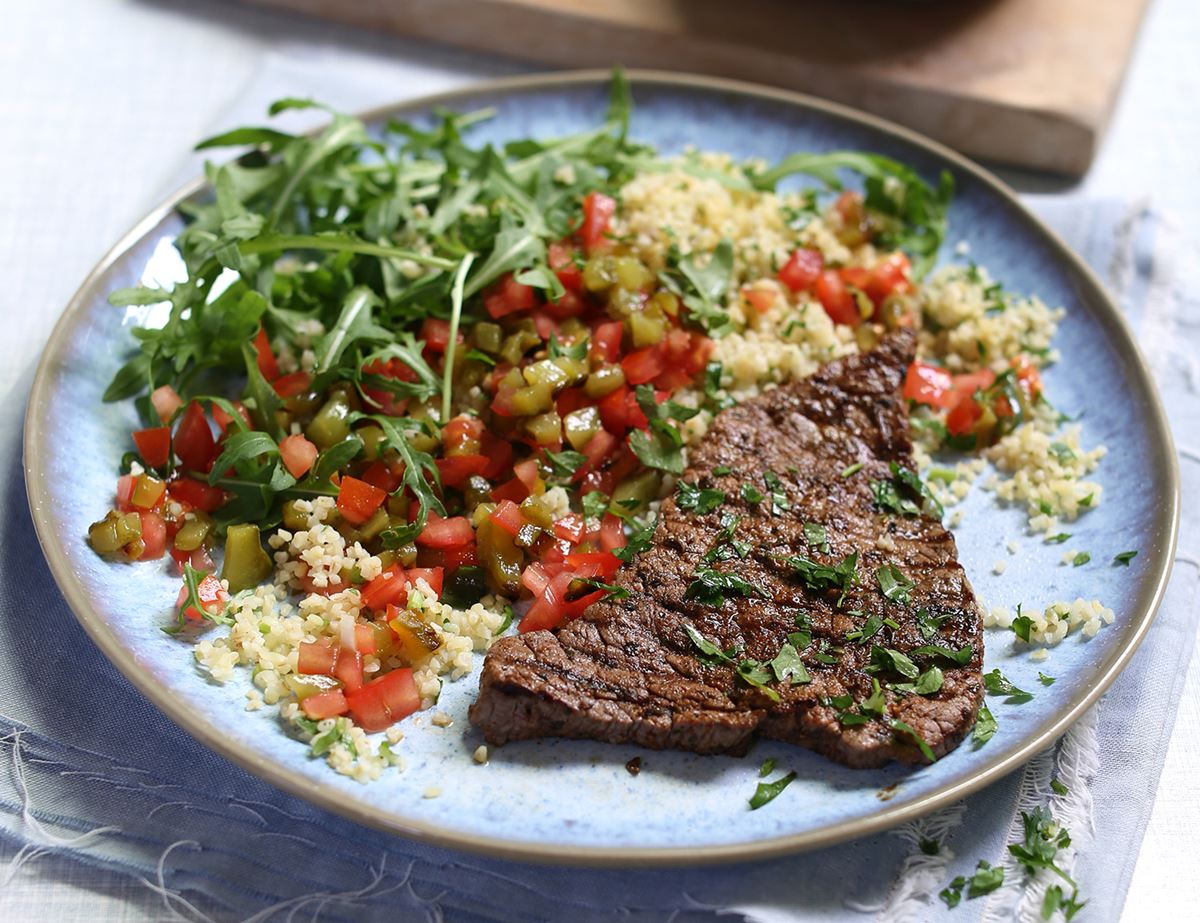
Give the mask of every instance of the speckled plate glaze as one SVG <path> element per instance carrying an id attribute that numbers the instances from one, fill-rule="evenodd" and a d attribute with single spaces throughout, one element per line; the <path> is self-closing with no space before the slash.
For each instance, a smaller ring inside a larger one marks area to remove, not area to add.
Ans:
<path id="1" fill-rule="evenodd" d="M 1072 526 L 1074 547 L 1091 550 L 1093 564 L 1079 569 L 1060 565 L 1061 548 L 1024 537 L 1024 517 L 974 490 L 957 533 L 962 559 L 980 595 L 991 603 L 1041 605 L 1078 596 L 1102 598 L 1118 619 L 1091 641 L 1070 637 L 1041 665 L 1013 651 L 1006 632 L 988 635 L 986 661 L 1038 695 L 1026 705 L 989 702 L 1000 723 L 995 739 L 978 751 L 967 744 L 931 767 L 851 771 L 790 745 L 760 743 L 749 758 L 702 757 L 570 741 L 527 742 L 494 750 L 486 768 L 470 760 L 481 739 L 465 719 L 478 676 L 447 684 L 439 707 L 455 719 L 447 730 L 404 723 L 406 768 L 367 786 L 335 774 L 284 733 L 271 710 L 245 712 L 245 682 L 213 685 L 194 667 L 189 647 L 161 632 L 180 583 L 165 567 L 106 564 L 85 545 L 86 529 L 111 503 L 114 473 L 136 419 L 131 406 L 101 404 L 101 392 L 129 348 L 128 329 L 153 317 L 153 310 L 110 308 L 104 298 L 114 287 L 175 281 L 182 268 L 170 242 L 183 225 L 173 206 L 203 188 L 194 183 L 156 209 L 116 244 L 71 300 L 46 349 L 31 395 L 25 437 L 28 495 L 41 542 L 59 585 L 83 627 L 126 676 L 167 714 L 207 745 L 285 790 L 351 818 L 407 837 L 511 858 L 602 865 L 742 860 L 821 846 L 886 828 L 959 798 L 1012 770 L 1062 733 L 1112 682 L 1149 628 L 1167 578 L 1179 515 L 1175 453 L 1158 397 L 1125 323 L 1091 272 L 996 179 L 957 155 L 894 125 L 811 98 L 713 79 L 635 72 L 633 135 L 671 153 L 687 145 L 774 160 L 796 150 L 867 149 L 898 157 L 931 178 L 944 167 L 953 173 L 959 190 L 951 211 L 951 241 L 969 240 L 972 256 L 1015 291 L 1034 293 L 1069 310 L 1056 342 L 1066 359 L 1045 375 L 1056 405 L 1072 413 L 1088 408 L 1085 442 L 1110 449 L 1096 477 L 1105 487 L 1102 507 Z M 392 115 L 421 117 L 437 105 L 466 110 L 494 105 L 499 116 L 471 130 L 478 141 L 557 135 L 592 126 L 603 118 L 606 75 L 594 72 L 504 80 L 371 113 L 374 123 Z M 746 805 L 765 757 L 800 776 L 769 808 L 751 812 Z M 991 569 L 1013 537 L 1023 545 L 1000 579 Z M 1112 555 L 1133 547 L 1141 550 L 1129 569 L 1109 566 Z M 630 776 L 624 764 L 637 755 L 644 761 L 640 776 Z M 1039 667 L 1059 678 L 1049 689 L 1037 683 Z M 432 786 L 442 790 L 438 798 L 421 797 Z"/>

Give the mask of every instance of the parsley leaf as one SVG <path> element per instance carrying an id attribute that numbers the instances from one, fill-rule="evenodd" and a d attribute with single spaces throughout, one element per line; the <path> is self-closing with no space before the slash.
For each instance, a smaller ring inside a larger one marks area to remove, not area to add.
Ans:
<path id="1" fill-rule="evenodd" d="M 775 799 L 793 781 L 798 777 L 794 771 L 772 782 L 759 782 L 753 795 L 749 801 L 750 810 L 757 810 Z"/>
<path id="2" fill-rule="evenodd" d="M 908 653 L 915 657 L 938 657 L 964 667 L 973 657 L 973 646 L 965 645 L 957 650 L 953 650 L 945 646 L 936 644 L 927 644 L 914 649 Z"/>
<path id="3" fill-rule="evenodd" d="M 1004 866 L 993 867 L 986 861 L 981 860 L 978 864 L 975 872 L 971 877 L 957 876 L 948 887 L 939 893 L 939 897 L 951 910 L 959 904 L 966 889 L 968 899 L 973 899 L 997 890 L 1004 883 Z"/>
<path id="4" fill-rule="evenodd" d="M 755 597 L 764 598 L 766 594 L 762 589 L 734 574 L 718 571 L 709 567 L 698 567 L 693 576 L 693 580 L 686 590 L 685 599 L 695 599 L 705 606 L 721 606 L 729 596 Z"/>
<path id="5" fill-rule="evenodd" d="M 726 499 L 725 492 L 717 489 L 709 488 L 701 488 L 681 480 L 678 484 L 676 496 L 676 504 L 678 508 L 704 515 L 718 508 Z"/>
<path id="6" fill-rule="evenodd" d="M 821 553 L 829 553 L 831 549 L 828 540 L 826 529 L 822 524 L 810 522 L 803 523 L 803 532 L 807 543 Z"/>
<path id="7" fill-rule="evenodd" d="M 732 282 L 734 256 L 733 243 L 727 238 L 723 238 L 703 266 L 698 265 L 694 254 L 683 256 L 675 245 L 668 252 L 668 268 L 659 273 L 660 282 L 683 301 L 688 310 L 688 320 L 706 331 L 710 337 L 720 338 L 732 331 L 732 323 L 722 303 Z"/>
<path id="8" fill-rule="evenodd" d="M 1078 567 L 1090 562 L 1091 556 L 1089 552 L 1085 551 L 1081 551 L 1075 555 L 1071 562 L 1073 567 Z"/>
<path id="9" fill-rule="evenodd" d="M 799 684 L 806 684 L 811 682 L 811 678 L 796 649 L 790 641 L 783 645 L 774 659 L 768 663 L 778 682 L 789 682 Z"/>
<path id="10" fill-rule="evenodd" d="M 972 736 L 973 745 L 977 748 L 987 743 L 995 734 L 997 730 L 997 722 L 990 710 L 985 704 L 981 704 Z"/>
<path id="11" fill-rule="evenodd" d="M 905 654 L 893 649 L 874 646 L 871 651 L 871 663 L 865 668 L 868 673 L 889 672 L 897 673 L 910 679 L 915 679 L 920 671 L 916 664 Z"/>
<path id="12" fill-rule="evenodd" d="M 915 516 L 925 514 L 941 520 L 944 512 L 940 503 L 915 472 L 891 462 L 890 467 L 892 477 L 888 480 L 879 480 L 870 482 L 875 503 L 880 509 L 887 510 L 902 516 Z"/>
<path id="13" fill-rule="evenodd" d="M 741 499 L 750 504 L 755 505 L 759 504 L 767 497 L 756 487 L 748 482 L 742 485 L 740 491 Z"/>
<path id="14" fill-rule="evenodd" d="M 988 694 L 1007 696 L 1006 702 L 1020 704 L 1032 700 L 1033 694 L 1016 688 L 1000 671 L 998 667 L 984 675 L 985 687 Z"/>
<path id="15" fill-rule="evenodd" d="M 1040 682 L 1045 686 L 1053 685 L 1056 682 L 1056 678 L 1047 675 L 1039 671 L 1038 677 Z"/>
<path id="16" fill-rule="evenodd" d="M 846 591 L 857 582 L 856 568 L 858 557 L 857 552 L 852 552 L 834 566 L 823 565 L 802 556 L 788 556 L 782 559 L 783 563 L 793 569 L 801 580 L 811 589 L 818 591 L 836 589 Z"/>
<path id="17" fill-rule="evenodd" d="M 583 514 L 586 519 L 602 519 L 609 506 L 610 500 L 602 491 L 594 490 L 584 495 L 581 500 L 581 506 Z"/>
<path id="18" fill-rule="evenodd" d="M 1129 551 L 1122 552 L 1114 556 L 1113 561 L 1113 565 L 1129 566 L 1131 560 L 1139 553 L 1136 549 Z"/>
<path id="19" fill-rule="evenodd" d="M 620 560 L 627 563 L 633 560 L 636 555 L 645 551 L 651 547 L 657 522 L 656 520 L 649 520 L 643 525 L 633 525 L 626 545 L 619 548 L 614 548 L 611 553 Z"/>
<path id="20" fill-rule="evenodd" d="M 909 596 L 916 584 L 895 565 L 889 563 L 877 569 L 876 578 L 882 593 L 887 600 L 906 606 L 910 601 Z"/>

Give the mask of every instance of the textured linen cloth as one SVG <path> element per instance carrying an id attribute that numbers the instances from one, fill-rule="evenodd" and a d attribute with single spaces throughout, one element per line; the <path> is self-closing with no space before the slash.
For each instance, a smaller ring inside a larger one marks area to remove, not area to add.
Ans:
<path id="1" fill-rule="evenodd" d="M 18 451 L 21 416 L 40 343 L 24 343 L 11 353 L 23 369 L 0 404 L 0 464 L 9 475 L 0 497 L 0 838 L 21 849 L 9 872 L 47 850 L 140 878 L 163 893 L 164 907 L 190 920 L 206 915 L 222 921 L 298 911 L 324 919 L 571 920 L 700 920 L 729 915 L 754 920 L 928 920 L 947 913 L 935 893 L 957 874 L 970 874 L 979 859 L 1005 864 L 1005 845 L 1019 838 L 1019 809 L 1048 801 L 1077 838 L 1068 856 L 1094 921 L 1118 918 L 1150 810 L 1197 624 L 1196 522 L 1188 520 L 1200 500 L 1200 474 L 1187 423 L 1200 418 L 1195 359 L 1200 343 L 1200 289 L 1186 277 L 1196 254 L 1176 253 L 1178 239 L 1162 216 L 1125 203 L 1099 202 L 1062 208 L 1048 200 L 1034 203 L 1115 290 L 1154 368 L 1183 453 L 1184 520 L 1180 560 L 1156 623 L 1135 658 L 1098 707 L 1051 750 L 975 797 L 903 828 L 831 849 L 773 861 L 705 869 L 588 871 L 501 862 L 418 845 L 360 827 L 283 794 L 202 747 L 160 714 L 99 654 L 67 610 L 40 555 L 26 506 Z M 321 61 L 274 58 L 214 129 L 257 118 L 266 102 L 278 96 L 311 94 L 350 111 L 437 87 L 397 85 L 383 64 L 325 68 Z M 1006 888 L 954 910 L 955 920 L 1035 919 L 1041 890 L 1023 887 L 1011 865 Z M 943 842 L 942 854 L 927 857 L 916 844 L 927 835 Z M 1069 784 L 1069 796 L 1051 796 L 1048 781 L 1056 776 Z M 196 173 L 194 160 L 181 171 L 179 181 Z"/>

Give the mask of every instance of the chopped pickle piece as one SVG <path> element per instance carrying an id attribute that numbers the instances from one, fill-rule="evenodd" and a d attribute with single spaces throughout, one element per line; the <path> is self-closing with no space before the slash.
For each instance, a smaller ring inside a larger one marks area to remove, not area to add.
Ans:
<path id="1" fill-rule="evenodd" d="M 147 510 L 154 508 L 162 497 L 166 490 L 165 482 L 147 473 L 143 473 L 136 478 L 130 502 L 136 507 Z"/>
<path id="2" fill-rule="evenodd" d="M 657 471 L 648 469 L 625 480 L 617 486 L 612 495 L 612 507 L 625 514 L 644 511 L 657 496 L 661 485 L 661 475 Z"/>
<path id="3" fill-rule="evenodd" d="M 293 532 L 306 530 L 308 527 L 308 522 L 309 514 L 298 509 L 296 505 L 297 501 L 293 500 L 289 500 L 284 503 L 282 511 L 282 522 L 285 528 Z"/>
<path id="4" fill-rule="evenodd" d="M 343 393 L 335 392 L 320 409 L 306 429 L 305 434 L 319 449 L 324 450 L 342 441 L 350 435 L 350 425 L 348 419 L 351 412 L 350 403 Z"/>
<path id="5" fill-rule="evenodd" d="M 302 701 L 311 696 L 336 690 L 342 687 L 342 682 L 332 677 L 319 674 L 299 674 L 291 673 L 283 676 L 284 683 L 298 701 Z"/>
<path id="6" fill-rule="evenodd" d="M 621 365 L 602 365 L 591 372 L 584 385 L 585 394 L 592 398 L 599 398 L 607 395 L 618 389 L 625 384 L 625 375 Z"/>
<path id="7" fill-rule="evenodd" d="M 174 541 L 174 548 L 183 551 L 194 551 L 202 546 L 214 528 L 214 524 L 211 518 L 202 513 L 195 513 L 193 519 L 185 520 L 177 532 Z"/>
<path id="8" fill-rule="evenodd" d="M 270 576 L 273 570 L 273 562 L 262 546 L 259 528 L 253 524 L 230 525 L 226 533 L 225 554 L 221 576 L 229 582 L 229 591 L 233 594 L 255 587 Z"/>
<path id="9" fill-rule="evenodd" d="M 490 354 L 500 353 L 504 340 L 503 331 L 499 324 L 484 321 L 475 324 L 472 330 L 471 339 L 473 345 L 481 351 Z"/>
<path id="10" fill-rule="evenodd" d="M 552 445 L 560 441 L 562 434 L 562 421 L 556 411 L 552 410 L 545 413 L 530 417 L 524 424 L 525 429 L 539 445 Z"/>
<path id="11" fill-rule="evenodd" d="M 574 449 L 581 451 L 602 428 L 602 423 L 599 411 L 595 406 L 588 406 L 572 412 L 563 417 L 562 426 L 563 432 L 567 440 Z"/>
<path id="12" fill-rule="evenodd" d="M 524 561 L 524 553 L 515 543 L 511 535 L 487 518 L 477 525 L 476 538 L 479 561 L 484 570 L 490 588 L 495 592 L 514 597 L 520 590 L 520 578 Z"/>
<path id="13" fill-rule="evenodd" d="M 424 661 L 441 646 L 441 637 L 435 629 L 423 621 L 418 615 L 407 609 L 390 609 L 395 616 L 389 620 L 388 624 L 396 638 L 393 654 L 405 660 L 409 665 L 416 665 Z"/>
<path id="14" fill-rule="evenodd" d="M 125 543 L 118 539 L 116 522 L 111 514 L 105 518 L 90 525 L 88 533 L 88 540 L 93 550 L 101 554 L 111 554 L 121 550 Z"/>

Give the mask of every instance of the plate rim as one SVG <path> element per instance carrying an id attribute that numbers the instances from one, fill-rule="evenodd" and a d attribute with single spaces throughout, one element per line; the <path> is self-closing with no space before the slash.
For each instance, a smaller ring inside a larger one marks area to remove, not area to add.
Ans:
<path id="1" fill-rule="evenodd" d="M 1006 201 L 1074 274 L 1118 351 L 1149 397 L 1147 420 L 1159 447 L 1155 473 L 1165 489 L 1167 534 L 1154 565 L 1158 572 L 1142 584 L 1134 608 L 1140 615 L 1132 638 L 1101 665 L 1098 680 L 1063 712 L 1046 722 L 1015 751 L 984 766 L 969 777 L 926 794 L 911 802 L 802 832 L 743 842 L 689 847 L 582 846 L 490 837 L 371 809 L 364 801 L 347 801 L 332 788 L 298 773 L 284 764 L 230 744 L 204 715 L 192 711 L 137 666 L 135 656 L 92 610 L 65 551 L 54 540 L 46 482 L 47 456 L 42 428 L 56 368 L 76 319 L 97 295 L 100 281 L 138 241 L 208 183 L 202 176 L 183 185 L 146 213 L 97 262 L 64 308 L 41 352 L 26 408 L 23 438 L 23 465 L 28 503 L 38 540 L 55 581 L 75 617 L 108 660 L 163 713 L 203 745 L 283 791 L 360 824 L 421 843 L 512 861 L 599 868 L 700 865 L 761 860 L 829 846 L 882 831 L 936 810 L 993 783 L 1054 742 L 1094 704 L 1129 663 L 1155 619 L 1171 575 L 1178 536 L 1181 503 L 1179 467 L 1173 437 L 1158 388 L 1128 322 L 1094 271 L 998 177 L 968 158 L 919 133 L 869 113 L 802 93 L 717 77 L 648 69 L 627 70 L 632 87 L 653 85 L 747 97 L 779 103 L 854 124 L 903 141 L 981 182 Z M 480 94 L 514 94 L 591 85 L 602 86 L 612 77 L 608 69 L 586 69 L 521 75 L 474 82 L 446 91 L 369 108 L 358 115 L 365 121 L 445 105 Z"/>

